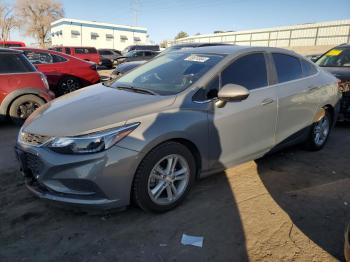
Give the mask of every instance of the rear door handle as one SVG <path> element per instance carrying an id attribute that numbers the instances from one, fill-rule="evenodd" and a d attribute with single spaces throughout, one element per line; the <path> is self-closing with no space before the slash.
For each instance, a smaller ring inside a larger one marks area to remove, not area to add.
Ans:
<path id="1" fill-rule="evenodd" d="M 264 99 L 261 103 L 261 105 L 264 105 L 262 106 L 270 104 L 274 102 L 274 99 L 270 98 L 268 98 Z"/>

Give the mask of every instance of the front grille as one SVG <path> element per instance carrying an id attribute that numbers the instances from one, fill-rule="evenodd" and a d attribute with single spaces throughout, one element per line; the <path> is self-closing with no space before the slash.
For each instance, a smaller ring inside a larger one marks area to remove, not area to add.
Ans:
<path id="1" fill-rule="evenodd" d="M 33 176 L 35 176 L 39 175 L 42 170 L 43 166 L 43 163 L 38 156 L 28 153 L 24 153 L 24 156 L 25 168 L 30 171 Z"/>
<path id="2" fill-rule="evenodd" d="M 48 136 L 39 135 L 23 132 L 21 132 L 20 135 L 20 141 L 26 144 L 32 145 L 35 146 L 39 146 L 43 144 L 49 140 L 51 138 Z"/>

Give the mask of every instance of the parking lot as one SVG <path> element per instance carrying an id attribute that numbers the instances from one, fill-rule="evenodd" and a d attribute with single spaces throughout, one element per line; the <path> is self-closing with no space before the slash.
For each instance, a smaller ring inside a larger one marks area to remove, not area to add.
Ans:
<path id="1" fill-rule="evenodd" d="M 110 213 L 87 213 L 80 211 L 63 209 L 44 202 L 32 196 L 24 186 L 13 151 L 18 128 L 8 123 L 1 123 L 0 130 L 0 163 L 1 167 L 0 180 L 0 261 L 179 261 L 214 261 L 264 261 L 330 261 L 343 260 L 343 236 L 344 228 L 349 218 L 350 193 L 349 192 L 350 180 L 348 156 L 350 152 L 350 124 L 339 124 L 334 131 L 327 146 L 320 152 L 308 152 L 296 147 L 229 169 L 225 173 L 212 176 L 197 183 L 183 204 L 174 210 L 161 215 L 146 213 L 135 207 L 130 207 L 123 211 Z M 180 240 L 183 233 L 204 237 L 203 248 L 181 245 Z"/>

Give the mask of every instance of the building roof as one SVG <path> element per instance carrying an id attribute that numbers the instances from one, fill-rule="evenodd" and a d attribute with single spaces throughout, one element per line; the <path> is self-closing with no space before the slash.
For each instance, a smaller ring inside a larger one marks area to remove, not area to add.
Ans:
<path id="1" fill-rule="evenodd" d="M 123 25 L 108 23 L 98 22 L 94 21 L 82 20 L 66 18 L 62 18 L 51 23 L 51 28 L 53 28 L 57 27 L 61 25 L 74 25 L 88 27 L 104 29 L 109 29 L 113 30 L 126 31 L 143 33 L 147 33 L 147 29 L 148 28 Z"/>
<path id="2" fill-rule="evenodd" d="M 183 38 L 176 40 L 187 40 L 203 38 L 209 37 L 220 36 L 227 36 L 231 35 L 257 33 L 262 33 L 276 31 L 282 31 L 294 29 L 307 29 L 311 28 L 335 26 L 344 25 L 350 24 L 350 19 L 346 19 L 348 20 L 340 20 L 323 22 L 311 23 L 297 24 L 285 26 L 280 26 L 268 28 L 264 28 L 247 30 L 234 31 L 208 34 L 196 35 Z"/>

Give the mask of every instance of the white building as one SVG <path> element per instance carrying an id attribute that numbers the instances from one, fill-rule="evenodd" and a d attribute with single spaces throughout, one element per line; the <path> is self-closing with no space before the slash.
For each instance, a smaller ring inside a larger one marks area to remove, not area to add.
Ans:
<path id="1" fill-rule="evenodd" d="M 147 29 L 142 27 L 136 27 L 121 25 L 88 21 L 64 18 L 56 21 L 51 24 L 51 30 L 52 46 L 90 46 L 98 48 L 108 48 L 121 50 L 130 45 L 137 44 L 147 44 L 149 41 L 147 31 Z"/>
<path id="2" fill-rule="evenodd" d="M 313 23 L 267 28 L 239 31 L 219 33 L 215 34 L 197 35 L 184 38 L 173 41 L 172 44 L 178 43 L 199 42 L 221 42 L 240 45 L 282 47 L 292 49 L 299 52 L 304 53 L 322 52 L 333 46 L 350 42 L 350 20 L 339 20 L 335 21 Z"/>

